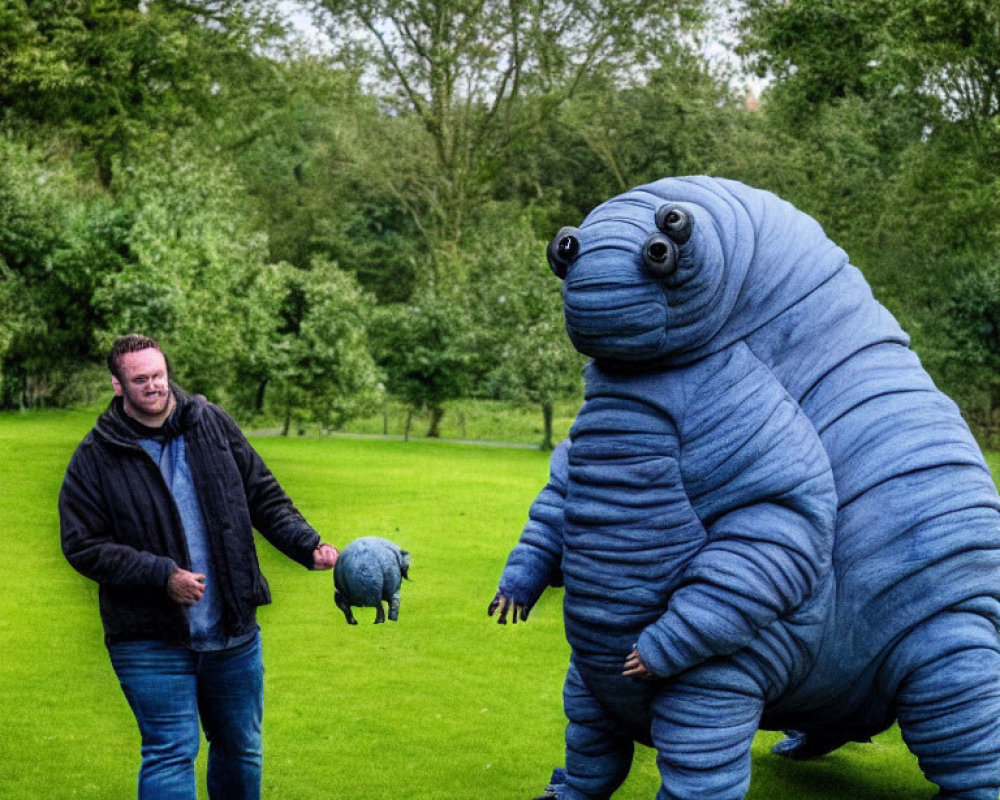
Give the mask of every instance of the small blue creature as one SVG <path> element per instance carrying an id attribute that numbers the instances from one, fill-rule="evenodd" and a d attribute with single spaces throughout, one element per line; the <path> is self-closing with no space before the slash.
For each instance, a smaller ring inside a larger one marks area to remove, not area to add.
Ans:
<path id="1" fill-rule="evenodd" d="M 550 481 L 532 505 L 521 538 L 510 554 L 489 612 L 523 621 L 547 585 L 564 586 L 565 631 L 572 651 L 565 684 L 566 764 L 555 772 L 548 795 L 565 800 L 606 800 L 629 774 L 635 740 L 655 747 L 662 784 L 657 800 L 739 800 L 750 787 L 751 744 L 758 727 L 790 732 L 775 751 L 792 758 L 814 757 L 880 732 L 895 722 L 942 800 L 997 800 L 1000 770 L 1000 502 L 988 469 L 955 404 L 935 388 L 894 318 L 876 301 L 861 274 L 814 220 L 775 196 L 731 181 L 698 177 L 667 179 L 633 189 L 596 207 L 578 227 L 561 229 L 548 248 L 550 267 L 562 281 L 566 330 L 577 349 L 588 356 L 585 399 L 567 439 L 552 453 Z"/>
<path id="2" fill-rule="evenodd" d="M 377 608 L 375 623 L 384 623 L 386 618 L 383 602 L 389 603 L 388 619 L 397 622 L 400 604 L 400 591 L 402 579 L 409 579 L 410 553 L 389 540 L 379 537 L 362 537 L 351 542 L 341 552 L 334 568 L 335 604 L 344 612 L 348 624 L 357 625 L 351 606 Z"/>

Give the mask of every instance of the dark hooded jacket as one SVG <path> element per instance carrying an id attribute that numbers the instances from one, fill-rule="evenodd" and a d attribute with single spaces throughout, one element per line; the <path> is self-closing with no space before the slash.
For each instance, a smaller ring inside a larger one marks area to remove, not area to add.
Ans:
<path id="1" fill-rule="evenodd" d="M 121 397 L 116 397 L 75 451 L 65 475 L 59 499 L 62 549 L 72 567 L 99 584 L 100 608 L 106 644 L 141 639 L 187 644 L 189 629 L 184 609 L 168 597 L 165 584 L 177 566 L 190 570 L 190 561 L 179 512 L 159 469 L 138 442 L 145 436 L 124 413 Z M 269 589 L 258 564 L 253 535 L 254 527 L 285 555 L 310 568 L 319 539 L 234 422 L 221 408 L 196 395 L 188 395 L 174 386 L 177 408 L 162 428 L 151 431 L 165 437 L 184 435 L 186 453 L 204 520 L 223 606 L 224 634 L 235 638 L 255 629 L 255 607 L 271 602 Z"/>

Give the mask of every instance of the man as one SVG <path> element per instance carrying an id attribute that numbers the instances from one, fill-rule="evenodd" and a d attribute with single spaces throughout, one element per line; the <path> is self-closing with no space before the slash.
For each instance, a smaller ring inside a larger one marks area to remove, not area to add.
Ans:
<path id="1" fill-rule="evenodd" d="M 167 359 L 154 339 L 133 334 L 118 338 L 107 357 L 115 397 L 72 456 L 59 497 L 62 548 L 72 567 L 99 584 L 100 610 L 112 664 L 137 721 L 142 736 L 142 763 L 139 778 L 139 800 L 195 800 L 194 764 L 199 745 L 199 718 L 209 743 L 208 790 L 212 800 L 260 798 L 263 671 L 256 607 L 270 602 L 268 586 L 258 567 L 252 531 L 254 527 L 284 554 L 313 570 L 332 569 L 339 551 L 321 542 L 230 417 L 219 407 L 172 384 Z"/>

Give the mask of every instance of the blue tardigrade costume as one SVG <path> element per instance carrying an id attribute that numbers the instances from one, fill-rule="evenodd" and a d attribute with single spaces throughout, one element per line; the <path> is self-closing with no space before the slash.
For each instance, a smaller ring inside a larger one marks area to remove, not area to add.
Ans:
<path id="1" fill-rule="evenodd" d="M 383 601 L 389 604 L 389 620 L 397 622 L 400 608 L 402 579 L 407 579 L 411 560 L 409 551 L 403 550 L 395 543 L 381 537 L 367 536 L 354 540 L 344 548 L 338 557 L 334 571 L 335 603 L 345 615 L 347 623 L 353 625 L 358 624 L 352 613 L 352 606 L 376 607 L 376 623 L 384 623 L 386 618 Z"/>
<path id="2" fill-rule="evenodd" d="M 565 685 L 566 763 L 554 794 L 566 800 L 608 798 L 628 774 L 635 740 L 655 747 L 663 783 L 658 798 L 743 798 L 750 783 L 750 744 L 758 727 L 796 731 L 781 747 L 787 756 L 810 757 L 871 736 L 898 720 L 906 742 L 945 799 L 997 800 L 1000 773 L 1000 502 L 984 460 L 954 404 L 934 387 L 894 318 L 874 300 L 865 280 L 814 220 L 773 195 L 735 182 L 700 177 L 662 180 L 624 193 L 595 208 L 578 228 L 563 228 L 549 247 L 550 265 L 563 281 L 566 328 L 576 348 L 593 359 L 586 371 L 586 398 L 568 437 L 553 453 L 550 481 L 538 497 L 500 579 L 498 598 L 530 609 L 547 585 L 564 585 L 565 630 L 573 652 Z M 622 676 L 624 662 L 635 647 L 653 679 Z"/>

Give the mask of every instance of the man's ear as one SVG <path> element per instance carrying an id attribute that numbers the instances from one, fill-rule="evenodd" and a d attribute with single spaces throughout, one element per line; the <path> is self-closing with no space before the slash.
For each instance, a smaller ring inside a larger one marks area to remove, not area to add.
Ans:
<path id="1" fill-rule="evenodd" d="M 120 396 L 123 394 L 123 390 L 122 386 L 117 377 L 112 374 L 111 377 L 111 381 L 114 393 L 116 396 Z"/>

